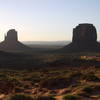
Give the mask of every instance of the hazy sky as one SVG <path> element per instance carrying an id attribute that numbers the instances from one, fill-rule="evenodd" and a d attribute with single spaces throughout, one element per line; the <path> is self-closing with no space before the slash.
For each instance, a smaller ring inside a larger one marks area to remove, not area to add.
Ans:
<path id="1" fill-rule="evenodd" d="M 71 40 L 72 38 L 72 29 L 80 23 L 92 23 L 96 26 L 98 33 L 98 40 L 100 40 L 100 0 L 0 0 L 0 41 L 4 39 L 4 34 L 6 34 L 9 29 L 16 29 L 18 32 L 19 40 L 24 41 L 46 41 Z"/>

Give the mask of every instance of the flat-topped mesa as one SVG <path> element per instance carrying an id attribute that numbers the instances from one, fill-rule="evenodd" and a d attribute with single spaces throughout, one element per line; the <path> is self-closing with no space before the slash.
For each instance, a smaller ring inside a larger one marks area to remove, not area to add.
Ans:
<path id="1" fill-rule="evenodd" d="M 33 49 L 29 47 L 28 47 L 20 42 L 19 40 L 18 42 L 18 35 L 16 30 L 14 29 L 12 29 L 8 31 L 6 36 L 5 37 L 4 42 L 3 40 L 0 44 L 0 50 L 5 51 L 14 51 L 12 52 L 16 51 L 14 52 L 18 51 L 22 51 L 20 52 L 25 51 L 30 51 Z"/>
<path id="2" fill-rule="evenodd" d="M 84 43 L 88 42 L 88 43 L 92 42 L 96 42 L 97 40 L 97 33 L 96 28 L 92 25 L 94 24 L 83 23 L 85 24 L 80 24 L 75 28 L 73 30 L 73 35 L 72 42 L 75 43 L 83 43 L 86 42 Z"/>
<path id="3" fill-rule="evenodd" d="M 10 43 L 15 42 L 19 41 L 18 40 L 17 31 L 14 29 L 12 29 L 7 32 L 7 36 L 5 36 L 5 41 Z"/>
<path id="4" fill-rule="evenodd" d="M 72 42 L 66 46 L 62 49 L 63 53 L 64 51 L 67 52 L 100 52 L 100 43 L 97 42 L 97 32 L 95 26 L 92 24 L 87 23 L 83 23 L 81 24 L 80 24 L 73 29 L 73 33 Z"/>

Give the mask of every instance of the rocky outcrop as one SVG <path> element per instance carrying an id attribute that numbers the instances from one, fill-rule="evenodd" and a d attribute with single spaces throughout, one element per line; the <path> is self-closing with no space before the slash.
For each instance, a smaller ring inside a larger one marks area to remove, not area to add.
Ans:
<path id="1" fill-rule="evenodd" d="M 75 28 L 73 30 L 73 37 L 72 42 L 76 42 L 77 43 L 82 42 L 80 43 L 91 42 L 96 42 L 97 40 L 97 32 L 95 27 L 91 24 L 80 24 Z"/>
<path id="2" fill-rule="evenodd" d="M 100 52 L 100 45 L 97 41 L 97 32 L 95 26 L 92 25 L 94 24 L 90 24 L 86 23 L 84 24 L 85 23 L 81 24 L 77 25 L 79 26 L 75 26 L 77 27 L 73 29 L 73 34 L 72 41 L 69 45 L 65 46 L 62 50 L 68 52 Z"/>
<path id="3" fill-rule="evenodd" d="M 7 33 L 7 37 L 5 34 L 5 42 L 10 43 L 15 42 L 13 43 L 18 42 L 18 40 L 17 31 L 15 29 L 11 29 L 13 30 L 9 30 Z"/>
<path id="4" fill-rule="evenodd" d="M 25 45 L 18 41 L 18 36 L 16 35 L 18 35 L 16 30 L 14 29 L 12 29 L 8 31 L 6 37 L 5 35 L 5 40 L 4 41 L 0 43 L 0 50 L 5 51 L 22 51 L 20 52 L 24 51 L 31 50 L 31 48 L 26 46 L 27 45 Z"/>

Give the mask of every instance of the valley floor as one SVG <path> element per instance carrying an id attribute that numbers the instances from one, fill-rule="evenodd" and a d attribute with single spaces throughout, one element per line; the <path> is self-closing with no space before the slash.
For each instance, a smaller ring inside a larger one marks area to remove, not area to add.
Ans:
<path id="1" fill-rule="evenodd" d="M 63 98 L 68 98 L 69 96 L 73 98 L 73 97 L 76 98 L 75 100 L 100 100 L 100 68 L 97 68 L 93 66 L 87 67 L 69 67 L 65 66 L 67 67 L 53 68 L 49 68 L 51 67 L 40 69 L 21 70 L 20 70 L 0 69 L 0 100 L 9 100 L 12 96 L 17 94 L 20 95 L 20 94 L 32 96 L 32 98 L 41 97 L 39 96 L 53 97 L 57 99 L 55 100 L 73 100 L 75 99 L 65 99 Z M 39 99 L 34 99 L 37 100 Z M 52 100 L 51 98 L 50 100 Z"/>

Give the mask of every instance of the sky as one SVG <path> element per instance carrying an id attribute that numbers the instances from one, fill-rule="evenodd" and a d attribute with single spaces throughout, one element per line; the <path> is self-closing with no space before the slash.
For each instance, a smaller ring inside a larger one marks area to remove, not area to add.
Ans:
<path id="1" fill-rule="evenodd" d="M 73 28 L 77 26 L 80 23 L 92 23 L 97 28 L 98 40 L 100 40 L 100 0 L 0 0 L 0 41 L 4 40 L 4 34 L 6 34 L 9 29 L 16 29 L 17 32 L 18 30 L 18 36 L 20 41 L 66 41 L 64 40 L 71 41 L 72 39 L 72 34 Z"/>

